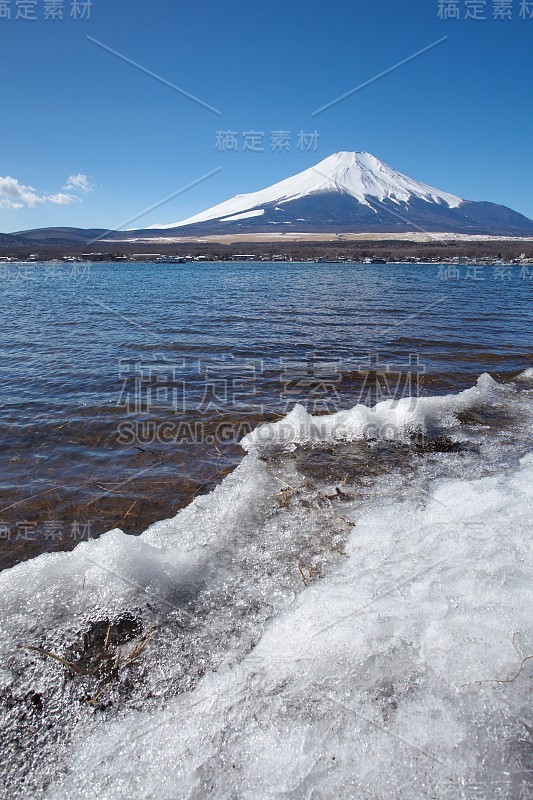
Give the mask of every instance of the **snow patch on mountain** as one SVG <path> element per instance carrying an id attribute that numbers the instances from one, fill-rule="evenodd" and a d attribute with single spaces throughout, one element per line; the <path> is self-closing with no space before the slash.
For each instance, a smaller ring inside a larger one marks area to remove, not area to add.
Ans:
<path id="1" fill-rule="evenodd" d="M 264 213 L 264 209 L 255 210 L 246 212 L 222 218 L 220 221 L 223 222 L 229 222 L 247 219 L 262 216 Z"/>

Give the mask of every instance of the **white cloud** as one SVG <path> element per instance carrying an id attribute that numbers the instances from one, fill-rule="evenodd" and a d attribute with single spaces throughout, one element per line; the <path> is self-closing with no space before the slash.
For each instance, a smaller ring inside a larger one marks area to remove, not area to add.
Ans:
<path id="1" fill-rule="evenodd" d="M 23 185 L 16 179 L 9 176 L 3 177 L 0 176 L 0 207 L 12 209 L 18 209 L 26 206 L 33 207 L 46 201 L 44 197 L 39 195 L 33 187 Z"/>
<path id="2" fill-rule="evenodd" d="M 54 195 L 47 195 L 45 199 L 49 202 L 53 204 L 60 205 L 66 205 L 78 202 L 82 202 L 81 198 L 68 194 L 58 193 Z"/>
<path id="3" fill-rule="evenodd" d="M 69 177 L 66 184 L 62 189 L 69 191 L 69 190 L 78 191 L 84 193 L 88 193 L 92 192 L 94 185 L 90 183 L 88 178 L 85 174 L 79 173 Z"/>
<path id="4" fill-rule="evenodd" d="M 93 187 L 86 176 L 80 173 L 70 177 L 63 191 L 53 194 L 45 193 L 40 195 L 34 187 L 22 184 L 16 179 L 10 176 L 0 177 L 0 208 L 4 208 L 17 210 L 26 207 L 34 207 L 41 204 L 50 203 L 56 205 L 65 205 L 82 202 L 82 198 L 70 192 L 75 191 L 86 194 L 92 191 Z"/>

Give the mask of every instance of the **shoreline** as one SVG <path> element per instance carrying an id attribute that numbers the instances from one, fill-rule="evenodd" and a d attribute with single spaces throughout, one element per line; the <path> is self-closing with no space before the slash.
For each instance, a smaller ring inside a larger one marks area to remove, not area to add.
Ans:
<path id="1" fill-rule="evenodd" d="M 352 235 L 359 238 L 317 239 L 285 239 L 262 241 L 245 236 L 237 241 L 225 242 L 214 240 L 185 240 L 173 242 L 97 242 L 92 245 L 66 243 L 0 246 L 0 264 L 28 260 L 36 262 L 76 259 L 87 261 L 122 261 L 130 263 L 154 260 L 159 257 L 189 257 L 200 260 L 222 262 L 236 260 L 285 262 L 312 261 L 316 259 L 362 262 L 366 258 L 382 258 L 388 263 L 420 262 L 443 263 L 465 259 L 491 259 L 508 262 L 525 263 L 533 259 L 533 239 L 466 239 L 419 241 L 394 237 L 389 240 L 378 238 L 360 238 L 364 235 Z"/>

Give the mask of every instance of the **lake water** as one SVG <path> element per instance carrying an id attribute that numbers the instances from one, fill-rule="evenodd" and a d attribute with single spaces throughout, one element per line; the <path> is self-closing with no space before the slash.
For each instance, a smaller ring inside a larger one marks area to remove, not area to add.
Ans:
<path id="1" fill-rule="evenodd" d="M 7 265 L 2 275 L 2 369 L 0 521 L 0 718 L 4 747 L 0 767 L 0 797 L 57 800 L 242 799 L 492 800 L 533 798 L 531 689 L 533 640 L 533 343 L 533 269 L 426 265 L 218 264 L 193 265 Z"/>
<path id="2" fill-rule="evenodd" d="M 198 494 L 210 490 L 243 456 L 237 441 L 260 422 L 274 419 L 300 401 L 311 413 L 324 413 L 411 393 L 438 394 L 469 387 L 483 371 L 506 381 L 533 361 L 533 267 L 443 267 L 438 265 L 270 264 L 207 263 L 199 265 L 110 264 L 44 265 L 3 265 L 0 280 L 3 322 L 0 334 L 2 380 L 0 477 L 0 566 L 4 568 L 44 550 L 63 549 L 115 527 L 138 534 L 153 521 L 169 517 Z"/>

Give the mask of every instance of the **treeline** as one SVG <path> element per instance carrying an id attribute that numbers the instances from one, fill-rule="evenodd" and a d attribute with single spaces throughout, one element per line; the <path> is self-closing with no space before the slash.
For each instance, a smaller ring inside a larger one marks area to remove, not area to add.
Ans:
<path id="1" fill-rule="evenodd" d="M 215 260 L 227 260 L 238 254 L 254 254 L 259 261 L 263 256 L 273 260 L 275 256 L 302 260 L 319 258 L 334 259 L 362 260 L 366 258 L 382 258 L 388 260 L 469 258 L 514 260 L 524 254 L 526 258 L 533 258 L 533 241 L 463 242 L 420 242 L 367 240 L 363 242 L 278 242 L 272 243 L 244 242 L 228 245 L 217 243 L 202 243 L 144 244 L 119 242 L 115 248 L 108 242 L 104 253 L 101 241 L 93 246 L 81 245 L 38 244 L 31 248 L 27 246 L 0 245 L 0 256 L 27 259 L 31 254 L 38 255 L 44 260 L 68 257 L 82 257 L 95 260 L 130 259 L 141 254 L 151 257 L 161 256 L 203 256 Z"/>

